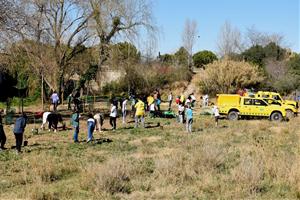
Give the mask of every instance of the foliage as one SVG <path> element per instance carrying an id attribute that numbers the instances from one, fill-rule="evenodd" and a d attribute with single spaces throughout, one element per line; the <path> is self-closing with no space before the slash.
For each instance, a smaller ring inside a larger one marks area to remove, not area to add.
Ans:
<path id="1" fill-rule="evenodd" d="M 202 75 L 202 79 L 200 82 L 200 86 L 203 92 L 212 94 L 221 93 L 234 93 L 237 89 L 241 88 L 250 87 L 258 84 L 264 80 L 264 77 L 257 65 L 253 65 L 249 63 L 245 62 L 226 60 L 219 60 L 221 61 L 216 61 L 212 64 L 208 64 L 206 69 Z"/>
<path id="2" fill-rule="evenodd" d="M 243 52 L 241 55 L 244 59 L 245 61 L 250 62 L 257 65 L 261 67 L 264 65 L 264 60 L 266 56 L 264 48 L 262 46 L 256 45 L 257 46 L 253 46 Z"/>
<path id="3" fill-rule="evenodd" d="M 267 58 L 273 58 L 277 60 L 278 61 L 284 59 L 286 54 L 286 50 L 282 48 L 275 43 L 274 42 L 270 42 L 269 44 L 264 47 L 264 50 Z"/>
<path id="4" fill-rule="evenodd" d="M 187 50 L 183 47 L 180 47 L 178 51 L 174 54 L 175 58 L 175 61 L 177 65 L 186 66 L 188 66 L 188 60 L 189 54 Z"/>
<path id="5" fill-rule="evenodd" d="M 195 67 L 200 68 L 204 68 L 204 65 L 206 65 L 213 62 L 214 61 L 218 59 L 216 55 L 213 52 L 205 50 L 203 51 L 198 52 L 193 55 L 193 62 Z"/>
<path id="6" fill-rule="evenodd" d="M 164 64 L 169 65 L 170 65 L 174 64 L 175 58 L 176 57 L 172 54 L 164 54 L 159 56 L 159 61 Z"/>

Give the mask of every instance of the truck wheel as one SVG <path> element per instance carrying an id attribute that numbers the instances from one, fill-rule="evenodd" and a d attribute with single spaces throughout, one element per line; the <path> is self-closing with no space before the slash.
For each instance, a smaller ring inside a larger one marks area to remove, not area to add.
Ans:
<path id="1" fill-rule="evenodd" d="M 295 115 L 294 114 L 292 110 L 288 109 L 287 111 L 286 109 L 286 115 L 288 119 L 294 118 Z"/>
<path id="2" fill-rule="evenodd" d="M 228 115 L 228 119 L 231 120 L 238 120 L 238 118 L 239 116 L 237 111 L 230 111 Z"/>
<path id="3" fill-rule="evenodd" d="M 272 113 L 270 117 L 271 121 L 282 121 L 283 118 L 281 113 L 279 112 L 276 112 Z"/>

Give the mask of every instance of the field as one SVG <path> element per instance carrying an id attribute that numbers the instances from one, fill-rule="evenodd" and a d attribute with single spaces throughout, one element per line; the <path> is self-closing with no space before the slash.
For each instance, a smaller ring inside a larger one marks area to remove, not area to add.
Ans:
<path id="1" fill-rule="evenodd" d="M 133 129 L 133 121 L 124 126 L 118 120 L 116 132 L 108 130 L 101 133 L 95 132 L 95 143 L 85 143 L 87 133 L 84 120 L 81 121 L 80 139 L 84 142 L 77 144 L 72 143 L 72 130 L 55 133 L 46 131 L 33 135 L 30 130 L 34 125 L 30 124 L 26 130 L 26 136 L 30 144 L 23 149 L 23 153 L 18 155 L 10 149 L 0 153 L 0 199 L 300 199 L 300 150 L 299 146 L 300 124 L 299 118 L 292 119 L 288 122 L 274 123 L 267 120 L 242 120 L 234 122 L 224 120 L 220 121 L 219 127 L 215 127 L 214 120 L 211 116 L 201 116 L 196 113 L 193 134 L 187 134 L 182 124 L 178 124 L 175 119 L 154 119 L 146 118 L 147 128 Z M 7 126 L 5 130 L 8 137 L 7 148 L 15 144 L 11 128 Z M 110 128 L 106 118 L 104 128 Z"/>

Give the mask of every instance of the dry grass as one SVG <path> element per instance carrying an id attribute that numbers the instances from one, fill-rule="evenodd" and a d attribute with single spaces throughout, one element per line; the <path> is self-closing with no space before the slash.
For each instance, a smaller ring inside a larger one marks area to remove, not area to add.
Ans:
<path id="1" fill-rule="evenodd" d="M 196 115 L 194 127 L 196 131 L 189 135 L 185 133 L 184 127 L 173 120 L 155 119 L 146 121 L 155 124 L 160 121 L 163 128 L 135 129 L 120 129 L 114 132 L 108 131 L 101 134 L 95 134 L 95 138 L 110 138 L 113 142 L 97 144 L 71 144 L 72 131 L 53 133 L 44 132 L 40 135 L 32 135 L 28 132 L 30 146 L 26 147 L 23 154 L 17 155 L 11 150 L 0 153 L 0 192 L 0 199 L 144 199 L 300 199 L 300 159 L 299 154 L 300 118 L 295 118 L 289 122 L 275 123 L 264 120 L 257 120 L 232 122 L 221 120 L 219 128 L 215 128 L 213 118 Z M 8 147 L 12 145 L 14 141 L 9 127 L 5 127 L 8 138 Z M 83 122 L 80 137 L 81 141 L 86 138 L 84 123 Z M 105 127 L 110 128 L 106 121 Z M 126 126 L 133 127 L 133 123 Z"/>

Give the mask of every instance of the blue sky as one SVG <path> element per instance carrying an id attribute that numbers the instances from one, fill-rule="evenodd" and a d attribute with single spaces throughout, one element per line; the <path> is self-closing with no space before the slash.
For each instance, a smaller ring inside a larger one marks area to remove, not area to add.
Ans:
<path id="1" fill-rule="evenodd" d="M 198 27 L 200 37 L 194 47 L 194 52 L 205 49 L 217 52 L 217 47 L 216 42 L 217 42 L 220 29 L 225 22 L 228 21 L 243 33 L 249 28 L 253 26 L 258 30 L 263 32 L 284 34 L 286 42 L 293 51 L 300 52 L 300 4 L 300 0 L 154 0 L 153 8 L 155 20 L 161 34 L 159 41 L 158 50 L 162 53 L 174 53 L 182 44 L 181 36 L 185 22 L 187 18 L 196 20 Z"/>

